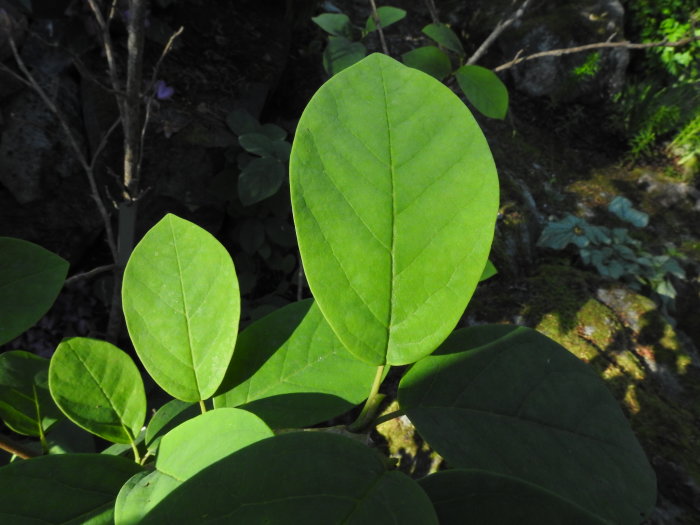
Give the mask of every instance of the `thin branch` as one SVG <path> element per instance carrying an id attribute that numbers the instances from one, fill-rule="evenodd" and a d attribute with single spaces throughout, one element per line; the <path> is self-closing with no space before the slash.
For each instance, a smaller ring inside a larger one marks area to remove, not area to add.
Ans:
<path id="1" fill-rule="evenodd" d="M 524 12 L 527 8 L 531 0 L 524 0 L 518 9 L 508 18 L 499 22 L 491 33 L 483 42 L 467 61 L 466 64 L 471 65 L 477 62 L 485 53 L 488 49 L 501 34 L 505 30 L 522 16 Z"/>
<path id="2" fill-rule="evenodd" d="M 602 42 L 584 45 L 575 47 L 550 50 L 516 58 L 493 69 L 498 72 L 511 68 L 516 65 L 523 62 L 549 56 L 559 56 L 577 53 L 599 49 L 611 48 L 634 49 L 632 50 L 646 49 L 658 47 L 681 47 L 689 43 L 700 39 L 700 37 L 689 37 L 675 42 L 661 41 L 646 43 L 632 43 L 627 41 L 621 42 Z"/>
<path id="3" fill-rule="evenodd" d="M 89 271 L 77 274 L 69 278 L 65 281 L 64 286 L 70 286 L 74 284 L 79 281 L 92 279 L 96 276 L 109 271 L 113 270 L 115 266 L 114 264 L 99 266 Z"/>
<path id="4" fill-rule="evenodd" d="M 440 23 L 436 6 L 434 2 L 434 0 L 425 0 L 426 6 L 430 14 L 433 23 L 438 24 Z"/>
<path id="5" fill-rule="evenodd" d="M 0 434 L 0 449 L 4 450 L 7 452 L 23 459 L 28 459 L 39 456 L 40 454 L 4 435 Z"/>
<path id="6" fill-rule="evenodd" d="M 95 165 L 102 151 L 106 146 L 108 140 L 111 135 L 116 129 L 119 125 L 121 121 L 120 118 L 117 118 L 110 127 L 101 138 L 100 141 L 93 154 L 90 163 L 90 167 L 94 170 Z"/>
<path id="7" fill-rule="evenodd" d="M 378 14 L 377 8 L 375 0 L 370 0 L 371 7 L 372 11 L 372 17 L 374 21 L 377 30 L 380 38 L 381 47 L 384 54 L 389 55 L 389 53 L 379 15 Z"/>

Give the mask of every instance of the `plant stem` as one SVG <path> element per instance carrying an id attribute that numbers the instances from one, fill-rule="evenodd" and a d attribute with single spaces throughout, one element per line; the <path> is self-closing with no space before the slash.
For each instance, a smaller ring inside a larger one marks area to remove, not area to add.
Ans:
<path id="1" fill-rule="evenodd" d="M 23 459 L 28 459 L 41 455 L 36 452 L 32 450 L 4 435 L 0 435 L 0 449 L 4 450 L 9 453 Z"/>
<path id="2" fill-rule="evenodd" d="M 375 0 L 370 0 L 372 11 L 372 16 L 380 38 L 381 47 L 384 54 L 389 55 L 388 49 L 381 24 L 376 5 Z"/>
<path id="3" fill-rule="evenodd" d="M 362 430 L 368 424 L 384 396 L 378 394 L 379 388 L 381 384 L 386 364 L 377 367 L 377 371 L 369 395 L 361 412 L 355 422 L 348 426 L 349 430 L 354 432 Z"/>
<path id="4" fill-rule="evenodd" d="M 203 414 L 207 412 L 207 409 L 204 400 L 199 400 L 199 403 L 200 409 Z"/>
<path id="5" fill-rule="evenodd" d="M 377 426 L 385 422 L 405 415 L 405 411 L 402 409 L 401 409 L 385 414 L 377 418 L 372 422 L 372 426 Z"/>
<path id="6" fill-rule="evenodd" d="M 129 436 L 130 442 L 131 447 L 133 451 L 135 460 L 136 463 L 141 464 L 141 459 L 140 455 L 138 451 L 138 448 L 134 439 Z"/>

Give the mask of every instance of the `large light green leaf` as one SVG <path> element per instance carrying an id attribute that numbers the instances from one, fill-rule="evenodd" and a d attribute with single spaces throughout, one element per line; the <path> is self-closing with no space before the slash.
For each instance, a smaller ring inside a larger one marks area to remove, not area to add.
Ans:
<path id="1" fill-rule="evenodd" d="M 272 431 L 255 415 L 245 411 L 232 408 L 222 408 L 205 413 L 181 424 L 162 437 L 159 448 L 154 472 L 146 474 L 137 474 L 122 490 L 117 499 L 115 510 L 116 522 L 120 525 L 135 524 L 171 492 L 187 480 L 208 466 L 241 449 L 256 442 L 273 436 Z"/>
<path id="2" fill-rule="evenodd" d="M 437 472 L 421 479 L 419 483 L 430 498 L 436 510 L 441 525 L 461 525 L 465 523 L 482 524 L 515 525 L 602 525 L 610 523 L 589 513 L 552 493 L 518 479 L 479 470 L 456 469 Z"/>
<path id="3" fill-rule="evenodd" d="M 120 457 L 96 454 L 60 454 L 18 461 L 0 468 L 0 523 L 11 525 L 43 525 L 47 524 L 76 525 L 110 525 L 114 523 L 113 516 L 114 501 L 121 487 L 127 480 L 141 469 L 136 463 Z"/>
<path id="4" fill-rule="evenodd" d="M 488 117 L 499 119 L 505 118 L 508 109 L 509 99 L 507 88 L 495 73 L 489 69 L 473 65 L 463 65 L 455 73 L 458 83 L 467 98 L 479 112 Z"/>
<path id="5" fill-rule="evenodd" d="M 484 470 L 517 478 L 548 491 L 614 523 L 639 523 L 649 513 L 656 500 L 655 475 L 620 408 L 602 380 L 585 364 L 552 340 L 528 328 L 502 325 L 476 327 L 456 332 L 432 355 L 418 362 L 402 379 L 399 389 L 399 403 L 424 439 L 453 467 Z"/>
<path id="6" fill-rule="evenodd" d="M 10 351 L 0 354 L 0 417 L 11 430 L 20 434 L 31 436 L 39 436 L 61 417 L 60 412 L 53 401 L 49 392 L 48 381 L 49 360 L 24 351 Z"/>
<path id="7" fill-rule="evenodd" d="M 492 240 L 498 202 L 497 176 L 488 145 L 468 109 L 448 88 L 424 73 L 404 66 L 385 55 L 375 54 L 328 81 L 312 98 L 298 125 L 291 158 L 291 195 L 299 245 L 308 282 L 323 314 L 339 338 L 352 353 L 371 364 L 407 365 L 432 352 L 454 327 L 467 304 L 482 273 Z"/>
<path id="8" fill-rule="evenodd" d="M 67 261 L 51 252 L 35 244 L 23 240 L 0 236 L 0 345 L 12 340 L 33 325 L 47 312 L 54 302 L 63 285 L 69 266 Z"/>
<path id="9" fill-rule="evenodd" d="M 49 385 L 52 397 L 60 409 L 76 424 L 88 431 L 115 443 L 130 443 L 139 433 L 144 423 L 146 412 L 146 403 L 144 387 L 139 371 L 129 356 L 118 348 L 107 342 L 85 338 L 76 337 L 65 340 L 59 344 L 51 360 L 49 371 Z"/>
<path id="10" fill-rule="evenodd" d="M 297 524 L 312 525 L 342 524 L 347 525 L 438 525 L 432 504 L 417 483 L 398 471 L 387 471 L 386 464 L 375 451 L 346 437 L 321 432 L 296 432 L 276 436 L 251 445 L 221 460 L 197 474 L 171 493 L 145 517 L 141 524 L 186 523 Z"/>
<path id="11" fill-rule="evenodd" d="M 335 335 L 318 308 L 310 299 L 285 306 L 253 324 L 240 334 L 227 376 L 222 385 L 228 391 L 214 398 L 215 406 L 239 406 L 258 415 L 274 428 L 309 426 L 342 414 L 368 397 L 377 368 L 358 360 L 347 351 Z"/>
<path id="12" fill-rule="evenodd" d="M 238 285 L 233 263 L 227 251 L 212 235 L 195 225 L 169 213 L 149 231 L 135 248 L 125 270 L 122 294 L 127 327 L 137 353 L 148 372 L 165 391 L 179 399 L 192 402 L 209 398 L 220 385 L 234 349 L 240 312 L 240 299 Z"/>

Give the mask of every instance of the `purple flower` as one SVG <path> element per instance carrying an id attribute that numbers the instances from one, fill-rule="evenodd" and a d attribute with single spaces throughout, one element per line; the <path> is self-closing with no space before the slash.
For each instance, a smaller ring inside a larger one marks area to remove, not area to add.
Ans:
<path id="1" fill-rule="evenodd" d="M 155 93 L 155 97 L 159 100 L 166 100 L 172 97 L 175 91 L 173 87 L 167 85 L 164 80 L 159 80 L 154 84 Z"/>

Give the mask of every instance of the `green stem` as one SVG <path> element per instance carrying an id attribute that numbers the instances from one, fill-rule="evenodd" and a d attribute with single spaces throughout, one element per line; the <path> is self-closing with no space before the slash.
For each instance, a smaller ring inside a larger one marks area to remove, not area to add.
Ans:
<path id="1" fill-rule="evenodd" d="M 372 426 L 377 426 L 385 422 L 405 415 L 405 411 L 401 409 L 385 414 L 377 418 L 372 422 Z"/>
<path id="2" fill-rule="evenodd" d="M 147 451 L 143 457 L 141 459 L 140 464 L 143 465 L 144 465 L 147 460 L 151 455 L 151 451 Z"/>
<path id="3" fill-rule="evenodd" d="M 383 378 L 384 370 L 386 365 L 379 365 L 369 395 L 361 412 L 355 422 L 348 426 L 349 431 L 356 432 L 362 430 L 370 421 L 377 409 L 379 404 L 384 397 L 383 395 L 379 395 L 378 392 Z"/>
<path id="4" fill-rule="evenodd" d="M 135 462 L 139 464 L 141 464 L 141 459 L 140 455 L 138 451 L 138 448 L 134 439 L 130 436 L 129 435 L 130 444 L 134 454 Z"/>
<path id="5" fill-rule="evenodd" d="M 207 409 L 205 405 L 204 400 L 199 400 L 199 403 L 200 409 L 203 414 L 207 412 Z"/>

